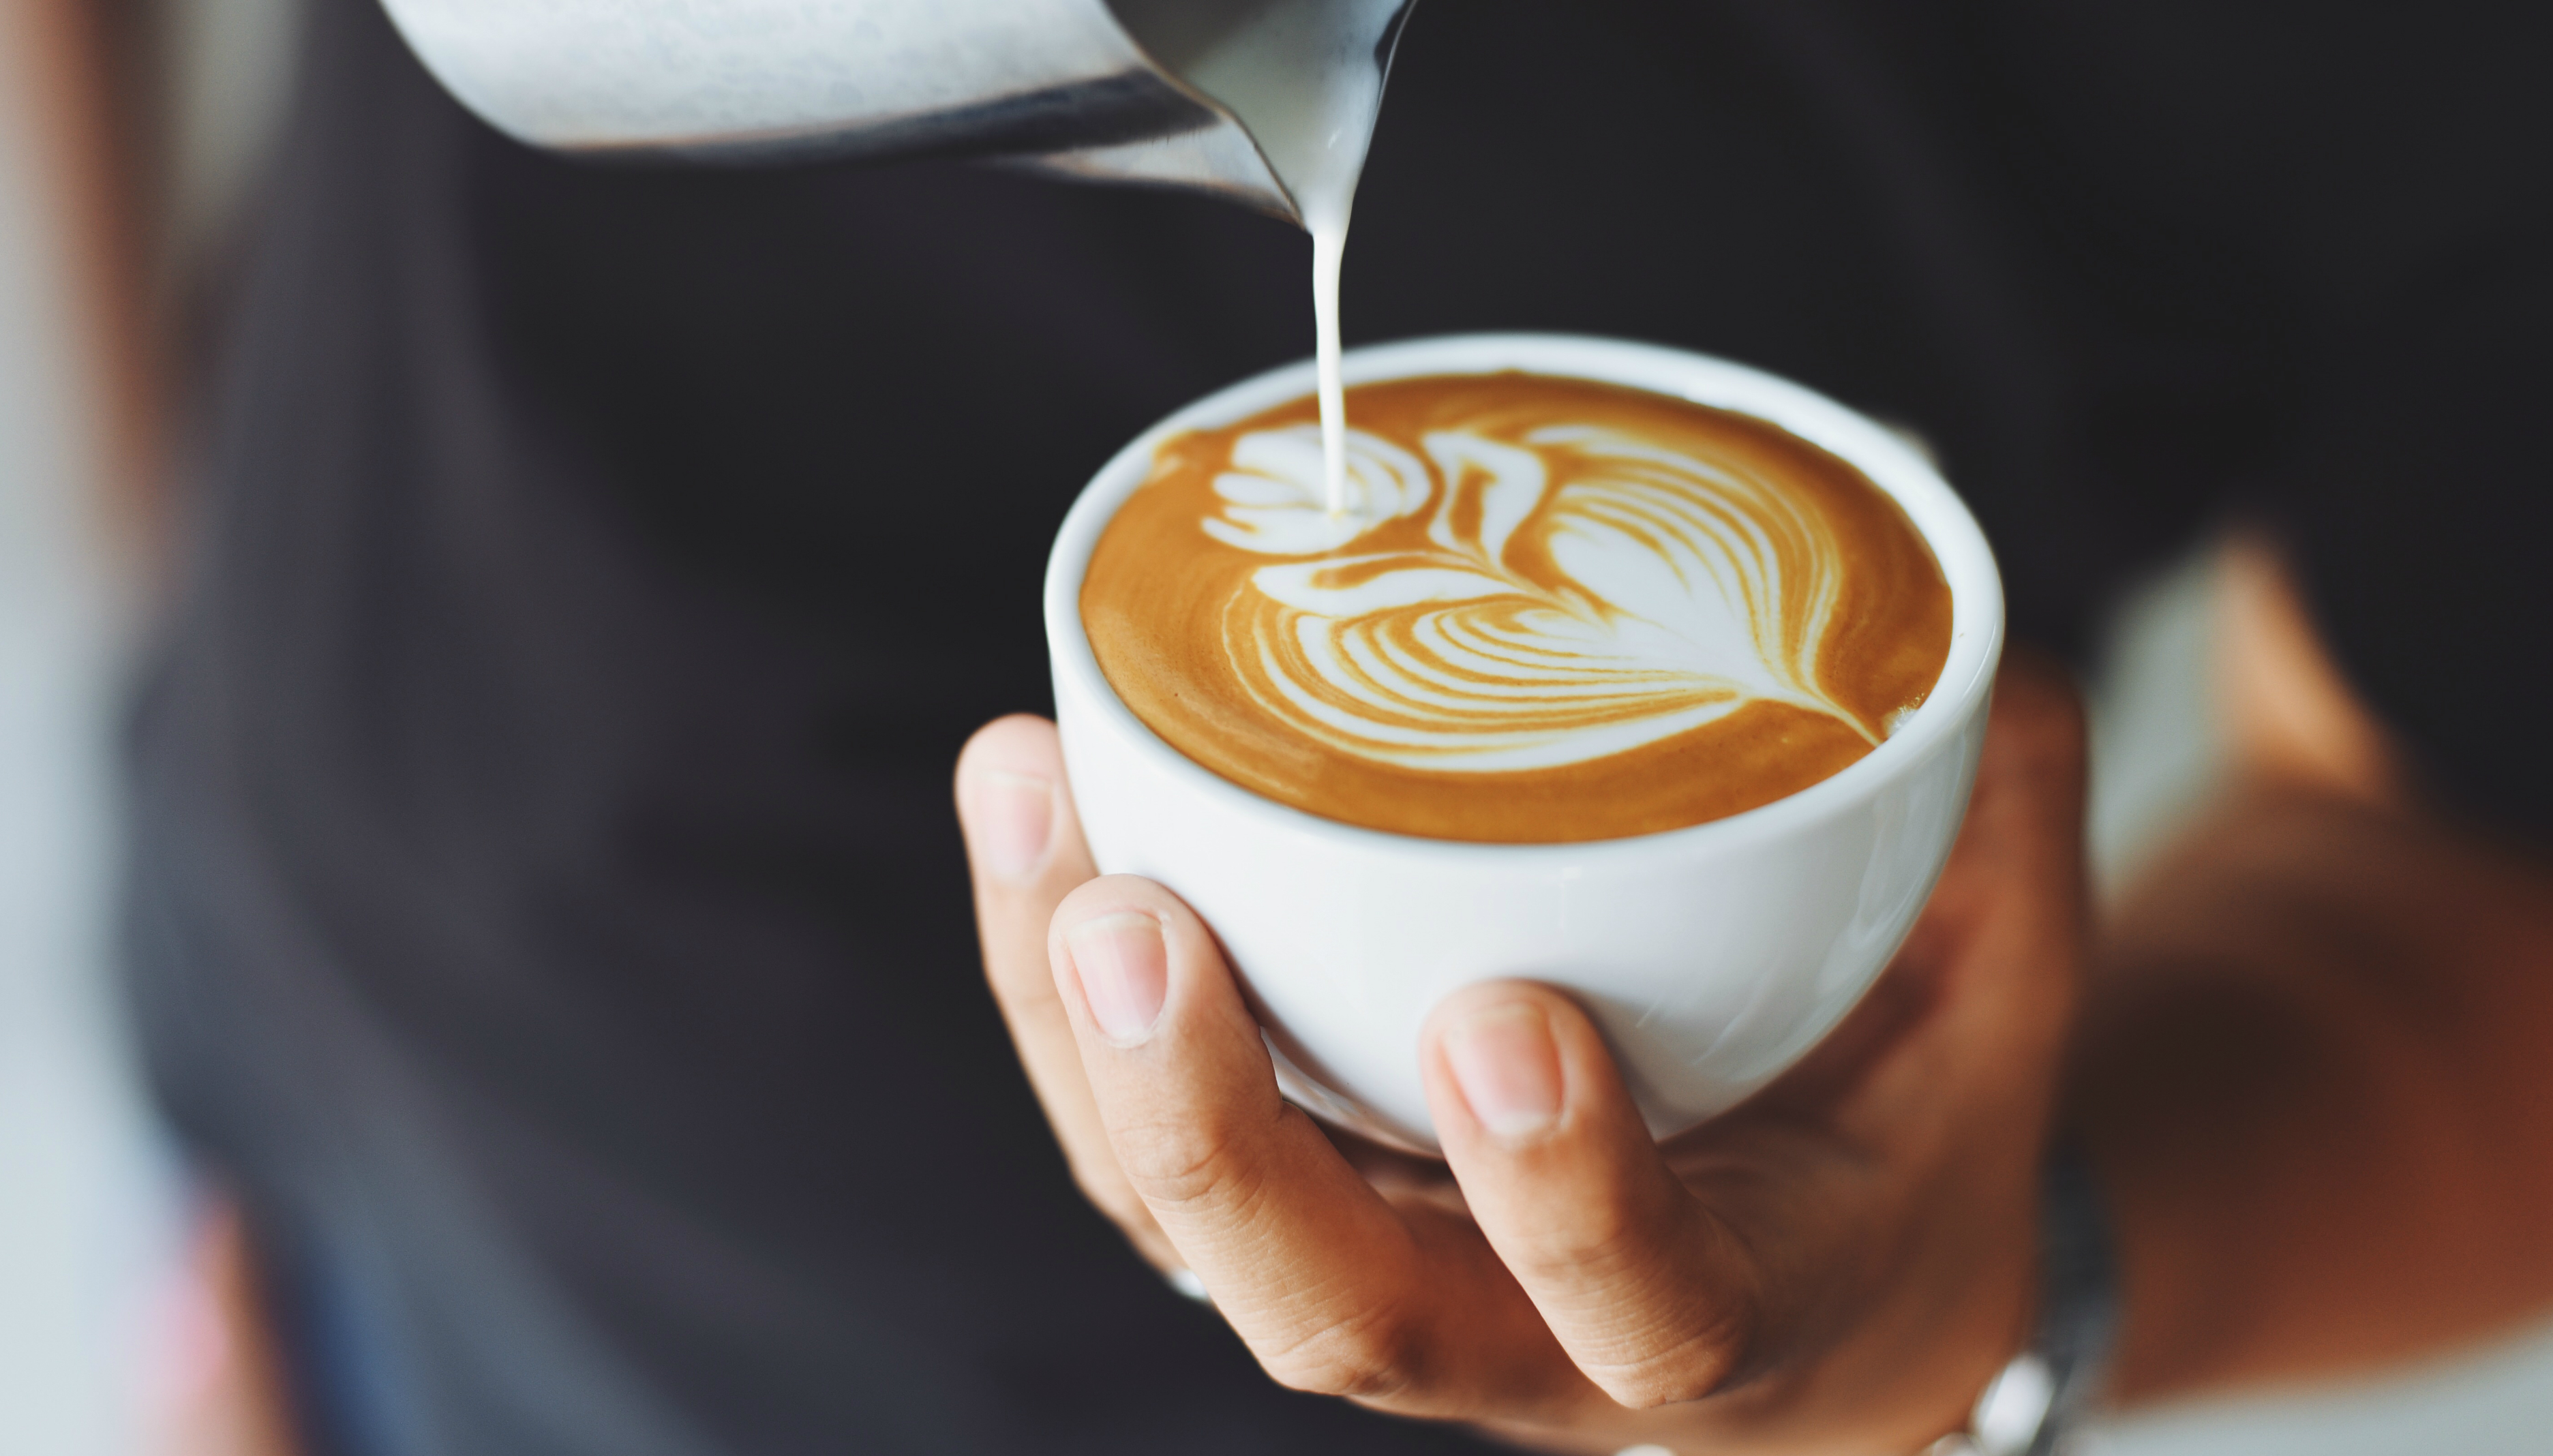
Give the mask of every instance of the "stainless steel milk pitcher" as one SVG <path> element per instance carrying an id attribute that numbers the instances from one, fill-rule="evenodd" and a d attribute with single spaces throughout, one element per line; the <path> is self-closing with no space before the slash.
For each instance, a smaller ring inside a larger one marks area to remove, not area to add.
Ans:
<path id="1" fill-rule="evenodd" d="M 1373 66 L 1361 79 L 1376 98 L 1409 0 L 384 0 L 405 40 L 442 83 L 483 118 L 523 142 L 577 154 L 667 154 L 721 160 L 961 155 L 1014 157 L 1069 174 L 1203 190 L 1300 221 L 1304 210 L 1267 143 L 1294 112 L 1269 105 L 1267 76 L 1213 89 L 1201 82 L 1234 71 L 1228 41 L 1252 28 L 1325 26 L 1358 42 L 1319 65 Z M 1278 57 L 1279 70 L 1310 54 L 1295 45 Z"/>

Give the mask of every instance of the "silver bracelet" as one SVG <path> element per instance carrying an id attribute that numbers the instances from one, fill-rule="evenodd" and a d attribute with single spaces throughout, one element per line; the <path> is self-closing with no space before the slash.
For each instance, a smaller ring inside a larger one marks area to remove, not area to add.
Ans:
<path id="1" fill-rule="evenodd" d="M 1932 1443 L 1924 1456 L 2064 1456 L 2105 1376 L 2116 1333 L 2118 1305 L 2115 1264 L 2106 1217 L 2088 1169 L 2077 1151 L 2062 1145 L 2053 1152 L 2044 1178 L 2041 1234 L 2043 1275 L 2040 1312 L 2030 1345 L 1991 1381 L 1973 1407 L 1968 1428 Z"/>

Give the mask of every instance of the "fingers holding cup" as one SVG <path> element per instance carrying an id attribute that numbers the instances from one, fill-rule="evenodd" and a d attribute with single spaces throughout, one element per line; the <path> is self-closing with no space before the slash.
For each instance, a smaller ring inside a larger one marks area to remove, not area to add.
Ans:
<path id="1" fill-rule="evenodd" d="M 1309 1117 L 1282 1098 L 1260 1031 L 1211 934 L 1178 898 L 1149 880 L 1115 875 L 1079 886 L 1056 911 L 1051 943 L 1055 983 L 1077 1038 L 1088 1084 L 1117 1165 L 1171 1245 L 1270 1373 L 1283 1384 L 1421 1415 L 1474 1414 L 1494 1392 L 1510 1408 L 1583 1401 L 1590 1393 L 1541 1325 L 1519 1289 L 1464 1220 L 1421 1205 L 1414 1216 L 1375 1189 Z"/>
<path id="2" fill-rule="evenodd" d="M 1047 939 L 1056 906 L 1071 889 L 1096 875 L 1075 812 L 1054 724 L 1031 716 L 1014 714 L 979 728 L 961 753 L 955 775 L 955 802 L 968 852 L 979 935 L 987 977 L 1034 1088 L 1082 1188 L 1157 1264 L 1173 1265 L 1176 1260 L 1116 1165 L 1083 1072 L 1071 1029 L 1049 968 Z"/>

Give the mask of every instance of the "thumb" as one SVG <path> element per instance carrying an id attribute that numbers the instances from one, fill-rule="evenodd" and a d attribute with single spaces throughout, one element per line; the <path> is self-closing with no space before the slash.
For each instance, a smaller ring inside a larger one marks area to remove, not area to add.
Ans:
<path id="1" fill-rule="evenodd" d="M 1467 987 L 1438 1006 L 1421 1035 L 1422 1070 L 1442 1147 L 1479 1227 L 1577 1367 L 1617 1402 L 1637 1409 L 1697 1399 L 1725 1387 L 1747 1364 L 1756 1303 L 1754 1271 L 1737 1239 L 1674 1176 L 1641 1120 L 1597 1030 L 1579 1006 L 1551 987 L 1511 980 Z"/>

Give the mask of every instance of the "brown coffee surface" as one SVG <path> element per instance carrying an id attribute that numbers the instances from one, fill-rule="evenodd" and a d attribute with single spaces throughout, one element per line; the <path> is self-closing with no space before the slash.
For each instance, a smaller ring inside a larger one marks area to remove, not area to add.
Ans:
<path id="1" fill-rule="evenodd" d="M 1937 561 L 1899 505 L 1845 462 L 1759 419 L 1626 388 L 1514 372 L 1367 384 L 1350 392 L 1351 510 L 1327 511 L 1315 402 L 1305 397 L 1228 427 L 1174 437 L 1103 532 L 1081 588 L 1082 616 L 1102 673 L 1143 723 L 1196 763 L 1263 796 L 1335 821 L 1416 836 L 1494 842 L 1579 842 L 1682 828 L 1769 803 L 1825 779 L 1873 749 L 1933 689 L 1948 653 L 1952 598 Z"/>

